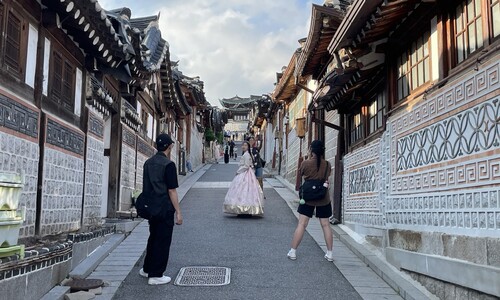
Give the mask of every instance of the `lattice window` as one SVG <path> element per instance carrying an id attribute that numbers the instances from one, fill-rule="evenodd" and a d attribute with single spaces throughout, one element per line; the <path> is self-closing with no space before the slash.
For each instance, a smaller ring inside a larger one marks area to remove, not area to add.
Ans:
<path id="1" fill-rule="evenodd" d="M 419 87 L 430 80 L 430 59 L 429 54 L 430 52 L 429 47 L 430 31 L 427 31 L 416 39 L 410 46 L 408 50 L 404 52 L 399 56 L 397 61 L 398 73 L 397 85 L 398 89 L 398 100 L 401 100 L 407 97 L 411 92 L 413 90 Z"/>
<path id="2" fill-rule="evenodd" d="M 4 63 L 7 68 L 13 71 L 12 74 L 19 76 L 22 70 L 21 67 L 21 49 L 22 33 L 23 27 L 22 18 L 12 11 L 9 11 L 7 17 L 6 29 L 5 36 L 5 42 Z"/>
<path id="3" fill-rule="evenodd" d="M 356 142 L 360 140 L 364 137 L 363 124 L 363 117 L 361 112 L 354 114 L 349 117 L 350 125 L 350 144 L 354 144 Z"/>
<path id="4" fill-rule="evenodd" d="M 51 59 L 52 60 L 51 79 L 51 88 L 50 99 L 61 106 L 63 109 L 73 113 L 74 111 L 75 80 L 75 68 L 59 51 L 53 51 Z"/>
<path id="5" fill-rule="evenodd" d="M 455 38 L 458 64 L 469 57 L 468 56 L 479 48 L 483 46 L 484 42 L 483 31 L 483 20 L 481 10 L 481 0 L 466 0 L 456 7 L 455 24 Z"/>
<path id="6" fill-rule="evenodd" d="M 383 118 L 385 113 L 386 107 L 386 101 L 385 92 L 380 92 L 382 93 L 378 93 L 368 107 L 368 135 L 373 133 L 383 126 Z"/>
<path id="7" fill-rule="evenodd" d="M 490 0 L 491 16 L 491 18 L 493 37 L 499 36 L 500 34 L 500 0 Z"/>

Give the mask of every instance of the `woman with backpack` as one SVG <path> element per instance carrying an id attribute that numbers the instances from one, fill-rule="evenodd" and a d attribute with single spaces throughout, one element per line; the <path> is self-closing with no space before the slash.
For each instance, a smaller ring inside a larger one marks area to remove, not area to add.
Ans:
<path id="1" fill-rule="evenodd" d="M 320 219 L 320 223 L 322 228 L 327 248 L 325 259 L 329 261 L 333 261 L 333 256 L 332 252 L 333 244 L 333 234 L 330 226 L 329 219 L 332 214 L 332 208 L 328 190 L 328 181 L 331 171 L 330 164 L 324 159 L 325 149 L 322 141 L 314 140 L 311 144 L 309 151 L 309 159 L 303 161 L 299 169 L 300 179 L 304 179 L 300 194 L 301 200 L 298 209 L 299 217 L 298 224 L 294 233 L 290 249 L 287 255 L 289 259 L 296 260 L 296 250 L 302 239 L 307 226 L 314 213 L 316 217 Z M 313 190 L 317 190 L 321 189 L 327 191 L 320 199 L 304 201 L 304 198 L 310 197 L 310 195 L 305 195 L 306 191 L 305 186 L 313 182 L 317 182 L 318 188 L 314 187 Z"/>

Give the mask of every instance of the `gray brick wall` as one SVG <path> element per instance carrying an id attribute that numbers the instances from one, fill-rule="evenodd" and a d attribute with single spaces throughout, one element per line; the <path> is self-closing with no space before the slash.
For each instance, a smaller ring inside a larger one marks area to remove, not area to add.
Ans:
<path id="1" fill-rule="evenodd" d="M 143 167 L 145 162 L 149 157 L 139 152 L 137 152 L 137 164 L 136 179 L 136 183 L 135 188 L 139 190 L 142 190 L 143 182 Z"/>
<path id="2" fill-rule="evenodd" d="M 136 156 L 136 151 L 127 144 L 123 143 L 122 146 L 121 172 L 121 180 L 120 184 L 121 188 L 120 198 L 120 202 L 119 211 L 125 211 L 131 208 L 131 194 L 135 187 L 135 180 L 136 164 L 135 160 Z"/>
<path id="3" fill-rule="evenodd" d="M 100 212 L 103 198 L 102 191 L 102 174 L 104 166 L 104 145 L 103 141 L 95 138 L 88 134 L 87 141 L 85 184 L 85 193 L 84 204 L 83 225 L 86 226 L 91 226 L 99 224 L 101 220 Z"/>
<path id="4" fill-rule="evenodd" d="M 38 173 L 39 149 L 38 144 L 6 133 L 0 132 L 0 172 L 18 173 L 23 174 L 24 182 L 22 193 L 20 197 L 19 206 L 26 206 L 26 218 L 20 230 L 20 237 L 29 237 L 35 235 L 36 209 L 36 200 Z"/>
<path id="5" fill-rule="evenodd" d="M 42 199 L 41 230 L 41 236 L 76 230 L 80 229 L 80 225 L 82 207 L 84 172 L 84 159 L 56 150 L 47 147 L 45 151 L 43 177 Z"/>

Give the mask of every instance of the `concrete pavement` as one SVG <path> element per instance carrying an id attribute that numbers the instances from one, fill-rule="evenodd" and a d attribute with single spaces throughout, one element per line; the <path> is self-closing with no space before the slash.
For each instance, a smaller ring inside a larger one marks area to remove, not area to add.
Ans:
<path id="1" fill-rule="evenodd" d="M 186 224 L 175 227 L 170 261 L 166 273 L 174 281 L 179 269 L 186 266 L 219 266 L 232 268 L 231 282 L 228 286 L 216 287 L 183 287 L 170 284 L 163 286 L 147 286 L 147 280 L 138 275 L 148 236 L 148 226 L 146 221 L 141 222 L 124 241 L 119 244 L 98 266 L 88 278 L 104 279 L 108 284 L 96 299 L 135 299 L 141 297 L 151 299 L 171 298 L 176 299 L 286 299 L 290 298 L 341 299 L 402 299 L 391 286 L 395 287 L 406 299 L 426 299 L 431 296 L 406 278 L 387 278 L 388 274 L 373 271 L 364 257 L 359 258 L 354 252 L 361 254 L 352 245 L 339 226 L 333 226 L 338 238 L 334 239 L 334 263 L 329 263 L 322 258 L 326 249 L 318 220 L 312 218 L 302 243 L 297 252 L 297 261 L 291 261 L 285 258 L 296 223 L 296 208 L 298 203 L 296 194 L 284 180 L 268 178 L 265 184 L 266 201 L 264 218 L 241 219 L 222 214 L 222 201 L 237 168 L 236 161 L 226 164 L 206 165 L 183 181 L 178 190 Z M 386 281 L 393 283 L 390 287 Z M 379 275 L 384 276 L 385 282 Z"/>

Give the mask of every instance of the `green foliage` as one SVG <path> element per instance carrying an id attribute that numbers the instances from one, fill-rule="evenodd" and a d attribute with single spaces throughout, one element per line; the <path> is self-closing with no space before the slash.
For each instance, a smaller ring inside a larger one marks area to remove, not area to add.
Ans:
<path id="1" fill-rule="evenodd" d="M 216 138 L 216 137 L 212 129 L 210 128 L 206 128 L 204 135 L 205 135 L 205 140 L 208 142 L 214 141 Z"/>
<path id="2" fill-rule="evenodd" d="M 223 132 L 217 132 L 216 135 L 216 139 L 219 144 L 222 144 L 223 143 L 224 135 L 223 137 Z"/>

